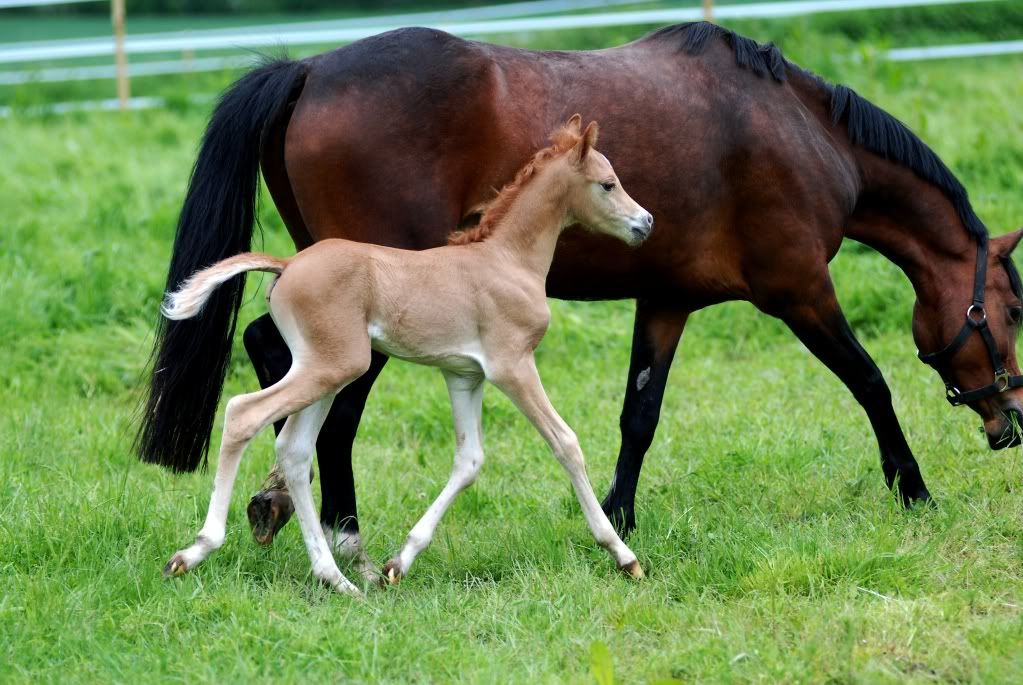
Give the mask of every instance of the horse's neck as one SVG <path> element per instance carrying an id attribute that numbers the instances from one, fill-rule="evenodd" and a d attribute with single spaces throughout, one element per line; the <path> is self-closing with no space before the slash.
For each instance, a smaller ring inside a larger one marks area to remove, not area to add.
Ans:
<path id="1" fill-rule="evenodd" d="M 564 227 L 568 210 L 563 181 L 558 177 L 559 169 L 542 170 L 538 176 L 523 187 L 490 238 L 485 241 L 503 259 L 509 260 L 526 269 L 542 280 L 546 280 L 553 258 L 558 239 Z"/>
<path id="2" fill-rule="evenodd" d="M 920 301 L 936 301 L 947 297 L 950 285 L 971 277 L 976 257 L 976 242 L 968 233 L 951 202 L 939 188 L 919 178 L 907 168 L 882 159 L 865 151 L 856 151 L 863 178 L 863 190 L 849 224 L 848 236 L 877 250 L 900 267 L 911 281 Z"/>

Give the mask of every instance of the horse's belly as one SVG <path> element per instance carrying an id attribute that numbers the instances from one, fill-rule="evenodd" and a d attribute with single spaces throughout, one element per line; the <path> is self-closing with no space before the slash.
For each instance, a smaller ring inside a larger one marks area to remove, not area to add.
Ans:
<path id="1" fill-rule="evenodd" d="M 485 373 L 485 360 L 482 347 L 477 339 L 466 339 L 411 341 L 400 335 L 390 334 L 380 323 L 370 322 L 367 329 L 371 342 L 372 349 L 387 355 L 417 364 L 436 367 L 462 374 L 473 375 Z"/>

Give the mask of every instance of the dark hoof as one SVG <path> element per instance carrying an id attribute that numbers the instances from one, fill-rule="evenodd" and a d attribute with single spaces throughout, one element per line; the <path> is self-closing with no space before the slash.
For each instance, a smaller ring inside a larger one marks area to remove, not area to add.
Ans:
<path id="1" fill-rule="evenodd" d="M 923 487 L 911 493 L 901 492 L 901 499 L 904 507 L 908 510 L 919 510 L 935 508 L 937 504 L 930 494 L 926 487 Z"/>
<path id="2" fill-rule="evenodd" d="M 618 533 L 624 539 L 636 528 L 634 508 L 630 505 L 628 506 L 612 502 L 610 495 L 602 504 L 602 509 Z"/>
<path id="3" fill-rule="evenodd" d="M 271 544 L 275 535 L 284 526 L 294 513 L 294 506 L 288 493 L 280 490 L 259 491 L 251 498 L 247 508 L 247 514 L 253 536 L 259 544 L 265 546 Z"/>

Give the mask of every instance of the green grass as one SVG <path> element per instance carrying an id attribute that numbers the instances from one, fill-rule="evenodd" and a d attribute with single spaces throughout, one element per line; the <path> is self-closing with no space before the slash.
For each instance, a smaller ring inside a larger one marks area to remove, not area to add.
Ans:
<path id="1" fill-rule="evenodd" d="M 169 555 L 192 539 L 204 516 L 212 475 L 174 476 L 136 461 L 129 451 L 130 422 L 162 287 L 177 209 L 207 112 L 184 110 L 0 120 L 5 225 L 0 234 L 0 391 L 0 682 L 322 680 L 369 682 L 605 682 L 611 668 L 621 683 L 671 678 L 686 682 L 1014 682 L 1023 668 L 1023 466 L 1019 451 L 988 452 L 976 415 L 947 408 L 938 376 L 916 361 L 909 328 L 913 292 L 895 268 L 868 250 L 849 244 L 833 265 L 840 298 L 890 382 L 897 410 L 940 508 L 905 514 L 884 488 L 869 423 L 849 393 L 776 322 L 739 303 L 697 312 L 687 330 L 639 489 L 639 531 L 630 539 L 650 577 L 638 584 L 619 576 L 591 539 L 566 479 L 528 423 L 493 389 L 485 397 L 486 464 L 481 481 L 455 503 L 433 544 L 398 588 L 374 591 L 362 603 L 332 594 L 314 584 L 297 526 L 289 525 L 269 551 L 256 547 L 247 532 L 243 506 L 271 463 L 272 438 L 261 435 L 242 464 L 226 546 L 191 575 L 167 582 L 159 574 Z M 808 66 L 847 82 L 918 129 L 967 183 L 979 212 L 996 233 L 1015 227 L 1023 214 L 1023 89 L 1020 58 L 897 66 L 866 58 L 857 65 L 812 55 L 812 40 L 798 57 Z M 355 457 L 362 527 L 371 557 L 388 559 L 446 479 L 454 447 L 446 396 L 439 373 L 395 362 L 384 373 L 369 402 Z M 580 436 L 599 496 L 613 471 L 631 327 L 629 303 L 553 303 L 553 326 L 539 353 L 540 368 L 553 402 Z M 270 204 L 264 201 L 265 248 L 287 254 L 291 247 Z M 256 387 L 238 339 L 227 392 Z M 257 279 L 251 279 L 243 323 L 263 313 Z"/>

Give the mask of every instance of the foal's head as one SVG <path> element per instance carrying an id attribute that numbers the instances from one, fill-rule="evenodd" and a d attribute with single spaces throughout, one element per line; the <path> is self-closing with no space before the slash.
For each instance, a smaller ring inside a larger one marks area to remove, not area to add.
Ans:
<path id="1" fill-rule="evenodd" d="M 979 245 L 962 269 L 947 273 L 941 286 L 944 293 L 959 293 L 951 304 L 945 297 L 926 303 L 918 300 L 914 309 L 913 332 L 923 361 L 933 365 L 944 379 L 950 402 L 969 406 L 982 417 L 990 448 L 999 449 L 1020 444 L 1023 419 L 1023 386 L 1015 350 L 1017 334 L 1023 321 L 1023 284 L 1010 256 L 1023 235 L 1021 230 L 988 240 L 985 246 Z M 973 262 L 975 253 L 982 261 L 979 265 Z M 969 298 L 960 293 L 973 293 Z"/>
<path id="2" fill-rule="evenodd" d="M 624 190 L 614 170 L 606 157 L 594 148 L 598 134 L 598 124 L 592 121 L 583 131 L 581 124 L 581 116 L 575 113 L 566 124 L 552 135 L 556 148 L 568 149 L 563 158 L 571 173 L 567 174 L 568 190 L 568 224 L 579 224 L 598 233 L 604 233 L 620 239 L 632 245 L 637 245 L 648 238 L 653 228 L 653 216 L 632 199 Z"/>

